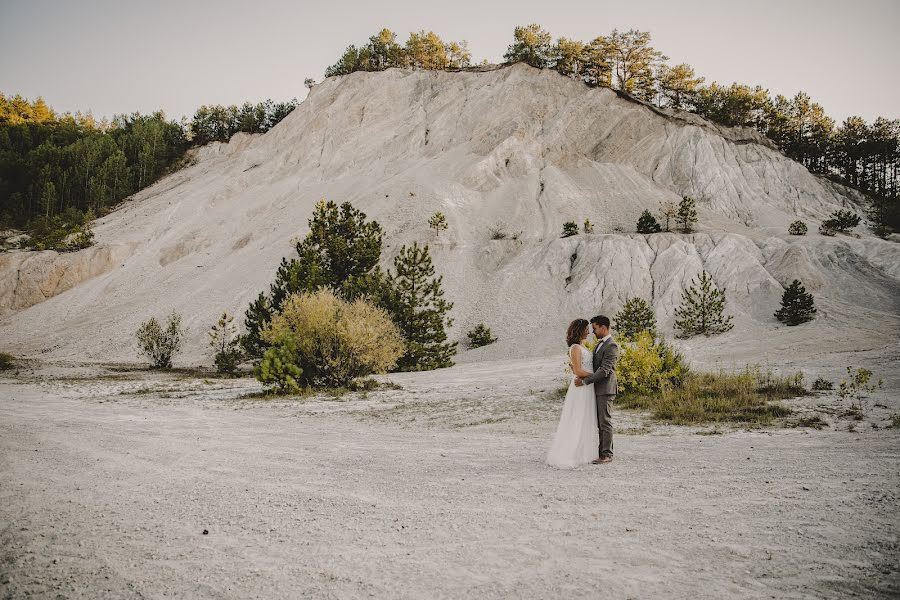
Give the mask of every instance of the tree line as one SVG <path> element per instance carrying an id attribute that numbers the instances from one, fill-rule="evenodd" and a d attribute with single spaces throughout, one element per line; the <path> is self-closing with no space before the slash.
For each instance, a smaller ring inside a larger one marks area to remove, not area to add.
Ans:
<path id="1" fill-rule="evenodd" d="M 116 115 L 111 121 L 94 119 L 90 114 L 58 114 L 41 98 L 30 101 L 18 95 L 8 98 L 0 92 L 0 227 L 24 228 L 30 232 L 67 231 L 75 224 L 81 225 L 86 214 L 101 216 L 124 198 L 148 186 L 180 164 L 188 148 L 216 141 L 226 141 L 236 132 L 261 133 L 267 131 L 290 113 L 297 104 L 296 100 L 279 103 L 268 100 L 257 104 L 245 103 L 241 107 L 216 105 L 199 107 L 191 120 L 169 121 L 161 110 L 150 114 Z"/>
<path id="2" fill-rule="evenodd" d="M 852 115 L 839 125 L 803 91 L 790 98 L 771 94 L 759 85 L 708 83 L 688 64 L 669 64 L 667 55 L 653 47 L 650 33 L 632 29 L 624 32 L 618 30 L 584 41 L 562 37 L 556 39 L 538 24 L 517 27 L 503 59 L 507 64 L 524 62 L 536 68 L 551 69 L 593 87 L 609 87 L 659 107 L 691 111 L 721 125 L 752 127 L 767 136 L 787 155 L 815 173 L 828 176 L 867 194 L 871 200 L 869 219 L 877 233 L 900 228 L 900 119 L 877 118 L 871 123 Z M 413 32 L 404 45 L 398 44 L 396 33 L 383 28 L 360 47 L 350 45 L 339 60 L 325 71 L 326 76 L 342 75 L 357 71 L 378 71 L 393 67 L 441 70 L 465 69 L 473 64 L 465 42 L 445 44 L 435 32 Z"/>
<path id="3" fill-rule="evenodd" d="M 433 31 L 411 32 L 405 44 L 401 45 L 397 40 L 397 34 L 387 29 L 382 29 L 361 46 L 352 45 L 348 46 L 338 61 L 326 69 L 325 76 L 345 75 L 357 71 L 380 71 L 394 67 L 428 70 L 457 70 L 471 66 L 471 55 L 465 41 L 457 42 L 445 42 Z"/>

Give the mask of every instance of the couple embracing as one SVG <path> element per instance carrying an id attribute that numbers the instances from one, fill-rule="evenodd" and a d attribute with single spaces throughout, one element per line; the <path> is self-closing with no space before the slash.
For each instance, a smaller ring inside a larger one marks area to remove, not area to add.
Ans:
<path id="1" fill-rule="evenodd" d="M 603 464 L 613 461 L 611 410 L 617 391 L 615 367 L 619 356 L 619 345 L 610 337 L 610 318 L 600 315 L 589 320 L 577 319 L 569 325 L 566 336 L 569 349 L 569 360 L 573 375 L 568 388 L 557 430 L 546 459 L 548 464 L 561 468 L 572 468 L 586 463 Z M 597 339 L 592 351 L 586 343 L 591 331 Z"/>

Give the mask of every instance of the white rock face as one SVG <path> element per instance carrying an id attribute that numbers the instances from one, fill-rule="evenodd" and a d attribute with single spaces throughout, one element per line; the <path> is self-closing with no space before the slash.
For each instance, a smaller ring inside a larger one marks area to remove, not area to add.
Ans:
<path id="1" fill-rule="evenodd" d="M 94 246 L 74 253 L 58 253 L 54 251 L 44 251 L 36 252 L 16 251 L 0 253 L 0 314 L 5 314 L 31 306 L 63 292 L 86 280 L 108 271 L 121 264 L 130 254 L 132 250 L 131 246 L 108 245 Z"/>
<path id="2" fill-rule="evenodd" d="M 0 319 L 0 336 L 7 352 L 55 358 L 122 361 L 137 360 L 133 333 L 145 318 L 181 312 L 189 336 L 179 363 L 209 363 L 205 332 L 223 310 L 240 315 L 260 290 L 267 290 L 281 257 L 294 254 L 291 239 L 305 234 L 314 204 L 321 198 L 351 202 L 385 227 L 386 265 L 402 244 L 417 240 L 430 245 L 456 320 L 451 337 L 463 340 L 466 329 L 483 320 L 502 341 L 460 359 L 564 352 L 563 329 L 572 318 L 615 313 L 629 295 L 650 299 L 666 332 L 684 286 L 704 268 L 726 290 L 736 329 L 719 337 L 684 342 L 687 352 L 711 363 L 723 357 L 759 356 L 759 348 L 815 355 L 829 339 L 835 351 L 881 348 L 895 340 L 899 330 L 900 246 L 860 231 L 859 236 L 823 237 L 815 233 L 818 223 L 838 207 L 859 210 L 859 194 L 818 177 L 784 156 L 754 130 L 719 128 L 693 115 L 667 113 L 602 89 L 592 89 L 554 73 L 520 65 L 477 73 L 409 72 L 358 73 L 319 84 L 296 110 L 269 133 L 201 148 L 196 163 L 145 190 L 94 226 L 98 248 L 131 248 L 129 258 L 58 296 Z M 697 200 L 700 223 L 695 234 L 664 233 L 648 236 L 632 234 L 640 212 L 689 194 Z M 820 316 L 811 325 L 781 328 L 772 316 L 786 284 L 797 277 L 815 294 Z M 593 221 L 596 233 L 559 239 L 564 221 Z M 436 210 L 445 213 L 450 227 L 436 239 L 426 222 Z M 788 223 L 805 218 L 812 233 L 801 238 L 786 235 Z M 518 239 L 490 239 L 494 225 L 519 233 Z"/>

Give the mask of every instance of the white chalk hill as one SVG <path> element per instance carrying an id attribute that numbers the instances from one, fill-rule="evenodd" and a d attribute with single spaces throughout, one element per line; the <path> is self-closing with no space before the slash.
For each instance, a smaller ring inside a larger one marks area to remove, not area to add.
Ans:
<path id="1" fill-rule="evenodd" d="M 867 350 L 893 343 L 900 328 L 900 246 L 859 229 L 858 235 L 820 236 L 817 225 L 836 208 L 860 209 L 860 194 L 809 173 L 752 130 L 718 127 L 691 114 L 662 111 L 616 94 L 521 64 L 492 70 L 459 73 L 392 70 L 327 79 L 277 127 L 262 136 L 237 135 L 227 144 L 213 144 L 197 151 L 197 162 L 136 195 L 95 225 L 97 247 L 67 257 L 51 253 L 9 253 L 0 261 L 2 350 L 40 358 L 98 361 L 138 361 L 133 333 L 148 316 L 180 312 L 189 331 L 185 350 L 175 364 L 209 363 L 206 331 L 224 309 L 240 316 L 260 290 L 267 290 L 281 257 L 293 255 L 292 238 L 303 237 L 314 205 L 322 196 L 340 203 L 348 200 L 384 226 L 386 266 L 402 244 L 417 240 L 430 245 L 456 322 L 450 337 L 460 340 L 472 325 L 484 321 L 502 341 L 460 357 L 485 359 L 563 353 L 565 327 L 571 318 L 615 313 L 629 295 L 650 299 L 667 334 L 683 287 L 704 268 L 725 288 L 736 328 L 714 339 L 695 338 L 682 345 L 689 354 L 727 362 L 746 349 L 748 358 L 788 353 L 812 356 L 829 348 Z M 696 234 L 663 233 L 647 236 L 632 233 L 640 212 L 684 195 L 696 198 L 700 221 Z M 774 318 L 783 288 L 798 277 L 815 296 L 820 313 L 814 322 L 794 328 L 781 327 Z M 593 221 L 595 233 L 560 239 L 564 221 Z M 446 214 L 450 227 L 436 238 L 426 221 L 436 210 Z M 811 233 L 803 237 L 788 236 L 787 225 L 797 218 L 807 221 Z M 506 239 L 493 239 L 492 227 L 507 232 Z"/>

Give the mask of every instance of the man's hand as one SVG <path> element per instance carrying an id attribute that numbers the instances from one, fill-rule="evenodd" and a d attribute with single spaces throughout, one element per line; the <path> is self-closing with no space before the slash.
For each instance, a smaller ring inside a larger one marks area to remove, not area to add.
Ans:
<path id="1" fill-rule="evenodd" d="M 583 380 L 580 378 L 576 378 L 574 382 L 577 387 L 580 387 L 584 385 Z"/>

